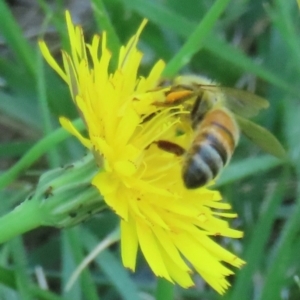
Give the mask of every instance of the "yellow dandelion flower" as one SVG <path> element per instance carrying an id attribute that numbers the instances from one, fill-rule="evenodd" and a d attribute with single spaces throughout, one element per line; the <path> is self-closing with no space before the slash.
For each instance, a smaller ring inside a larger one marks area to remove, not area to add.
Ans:
<path id="1" fill-rule="evenodd" d="M 155 140 L 169 140 L 187 148 L 193 131 L 188 130 L 182 135 L 177 134 L 178 125 L 187 126 L 178 113 L 187 113 L 179 109 L 175 112 L 169 108 L 158 108 L 151 103 L 164 100 L 165 90 L 155 88 L 165 65 L 161 60 L 156 63 L 147 77 L 139 77 L 138 70 L 143 55 L 137 48 L 137 43 L 142 30 L 147 22 L 144 20 L 136 33 L 129 41 L 125 47 L 121 47 L 117 69 L 111 74 L 108 70 L 111 54 L 106 45 L 106 34 L 102 33 L 101 42 L 98 35 L 94 36 L 91 44 L 85 43 L 81 27 L 73 25 L 68 11 L 66 16 L 71 48 L 71 55 L 63 51 L 63 70 L 56 62 L 51 55 L 45 43 L 41 41 L 40 46 L 46 60 L 68 84 L 74 102 L 87 127 L 89 137 L 82 136 L 72 125 L 70 121 L 64 118 L 60 119 L 62 126 L 78 138 L 83 145 L 91 150 L 99 166 L 99 172 L 91 183 L 98 188 L 105 201 L 121 219 L 121 248 L 123 264 L 131 270 L 135 270 L 137 253 L 139 246 L 155 276 L 163 277 L 186 288 L 194 285 L 192 274 L 195 269 L 218 293 L 223 294 L 229 286 L 226 276 L 234 274 L 223 262 L 239 268 L 245 263 L 239 258 L 214 242 L 211 237 L 218 235 L 240 239 L 242 233 L 229 227 L 228 223 L 219 217 L 233 218 L 236 214 L 219 212 L 231 208 L 229 204 L 222 203 L 220 193 L 204 188 L 189 190 L 184 187 L 181 177 L 181 158 L 158 149 Z"/>

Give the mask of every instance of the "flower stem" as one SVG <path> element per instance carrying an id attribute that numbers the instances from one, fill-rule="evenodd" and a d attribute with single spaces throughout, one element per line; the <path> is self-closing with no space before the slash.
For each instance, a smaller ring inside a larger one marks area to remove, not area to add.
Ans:
<path id="1" fill-rule="evenodd" d="M 92 179 L 99 170 L 95 162 L 91 153 L 72 164 L 45 172 L 40 178 L 34 193 L 21 204 L 13 210 L 0 218 L 0 244 L 16 236 L 38 227 L 43 226 L 66 227 L 73 226 L 92 217 L 94 214 L 98 213 L 107 207 L 98 191 L 91 183 Z"/>
<path id="2" fill-rule="evenodd" d="M 8 240 L 16 236 L 38 227 L 42 224 L 40 211 L 39 210 L 39 206 L 37 201 L 33 201 L 27 200 L 18 206 L 12 211 L 4 216 L 0 218 L 0 226 L 1 230 L 0 235 L 0 243 L 6 242 Z"/>

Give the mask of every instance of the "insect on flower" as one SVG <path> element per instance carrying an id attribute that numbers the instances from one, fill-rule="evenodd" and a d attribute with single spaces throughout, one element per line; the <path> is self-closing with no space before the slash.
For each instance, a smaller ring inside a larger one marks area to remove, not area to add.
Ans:
<path id="1" fill-rule="evenodd" d="M 176 144 L 170 141 L 160 140 L 156 142 L 157 146 L 163 150 L 178 155 L 185 155 L 182 171 L 183 182 L 188 189 L 198 188 L 205 185 L 215 178 L 229 161 L 237 145 L 241 131 L 247 137 L 267 152 L 279 158 L 285 157 L 285 151 L 279 141 L 267 130 L 251 121 L 246 119 L 257 115 L 260 110 L 269 106 L 268 101 L 256 95 L 246 91 L 227 87 L 218 86 L 206 78 L 198 76 L 190 75 L 176 78 L 171 84 L 171 88 L 166 93 L 166 97 L 164 102 L 154 102 L 153 104 L 157 106 L 167 107 L 182 104 L 190 111 L 190 117 L 191 126 L 194 131 L 194 136 L 190 146 L 187 150 Z"/>

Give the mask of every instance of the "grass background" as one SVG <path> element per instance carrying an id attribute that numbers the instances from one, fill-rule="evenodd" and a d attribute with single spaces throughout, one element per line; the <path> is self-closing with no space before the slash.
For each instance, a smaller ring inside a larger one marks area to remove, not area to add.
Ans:
<path id="1" fill-rule="evenodd" d="M 300 168 L 300 108 L 299 104 L 300 48 L 299 11 L 296 1 L 277 0 L 271 1 L 251 0 L 184 0 L 148 1 L 144 0 L 38 1 L 19 0 L 13 1 L 0 0 L 0 184 L 1 214 L 8 212 L 32 191 L 39 177 L 45 170 L 65 164 L 81 157 L 85 150 L 72 138 L 58 135 L 55 143 L 47 144 L 47 139 L 58 128 L 57 117 L 62 114 L 73 118 L 77 117 L 66 86 L 43 61 L 36 44 L 37 39 L 43 36 L 50 44 L 53 52 L 59 56 L 59 48 L 68 48 L 64 19 L 64 8 L 70 8 L 74 22 L 83 25 L 88 41 L 92 34 L 104 30 L 110 33 L 109 47 L 113 52 L 133 34 L 143 18 L 148 18 L 149 22 L 142 36 L 139 48 L 146 54 L 141 71 L 144 75 L 158 58 L 162 58 L 169 64 L 164 75 L 173 76 L 179 73 L 203 73 L 224 85 L 255 89 L 256 93 L 270 100 L 271 106 L 254 120 L 269 129 L 283 144 L 289 155 L 289 161 L 280 161 L 263 153 L 243 137 L 230 165 L 223 173 L 217 184 L 226 200 L 230 202 L 240 217 L 232 222 L 232 226 L 246 232 L 242 240 L 223 239 L 219 241 L 246 260 L 248 264 L 231 279 L 232 287 L 222 299 L 239 300 L 300 299 L 299 269 L 300 265 L 300 194 L 299 184 Z M 136 274 L 128 273 L 120 264 L 119 248 L 115 246 L 103 252 L 83 274 L 70 291 L 64 291 L 64 287 L 71 274 L 87 252 L 112 230 L 118 219 L 109 211 L 84 224 L 61 231 L 51 228 L 41 228 L 2 245 L 0 249 L 0 299 L 162 299 L 217 299 L 222 298 L 205 285 L 200 278 L 196 278 L 196 287 L 187 291 L 163 281 L 154 279 L 141 256 Z M 9 172 L 6 172 L 22 157 L 23 164 Z M 35 150 L 30 157 L 24 156 L 33 146 Z M 49 289 L 40 288 L 47 284 Z"/>

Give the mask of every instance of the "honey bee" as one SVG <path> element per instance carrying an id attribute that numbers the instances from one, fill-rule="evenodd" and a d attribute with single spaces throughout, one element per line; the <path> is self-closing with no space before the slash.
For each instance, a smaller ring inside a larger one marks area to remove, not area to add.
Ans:
<path id="1" fill-rule="evenodd" d="M 158 148 L 176 155 L 185 155 L 182 171 L 182 178 L 186 188 L 191 189 L 198 188 L 205 185 L 218 176 L 223 168 L 228 164 L 239 141 L 240 131 L 247 137 L 268 153 L 279 158 L 285 158 L 285 150 L 277 139 L 266 129 L 247 119 L 248 118 L 257 115 L 260 110 L 269 107 L 268 101 L 263 98 L 249 92 L 232 88 L 219 86 L 204 77 L 191 75 L 176 78 L 172 83 L 171 88 L 166 90 L 165 95 L 165 101 L 152 103 L 157 106 L 166 107 L 182 104 L 190 111 L 189 119 L 194 133 L 194 137 L 188 149 L 184 149 L 179 145 L 170 141 L 163 140 L 159 140 L 155 142 Z"/>

